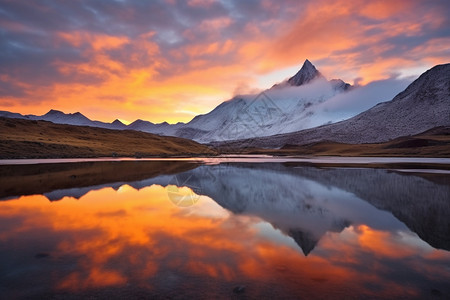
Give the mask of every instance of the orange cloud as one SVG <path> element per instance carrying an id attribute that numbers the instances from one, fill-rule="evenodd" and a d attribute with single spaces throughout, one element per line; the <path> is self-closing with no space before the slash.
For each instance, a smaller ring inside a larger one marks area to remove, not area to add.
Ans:
<path id="1" fill-rule="evenodd" d="M 362 15 L 368 17 L 378 19 L 384 19 L 392 17 L 397 15 L 401 13 L 405 13 L 411 6 L 411 1 L 404 0 L 394 1 L 379 0 L 375 1 L 365 2 L 360 10 Z M 352 5 L 357 4 L 353 2 Z M 360 1 L 359 4 L 363 4 Z"/>
<path id="2" fill-rule="evenodd" d="M 58 35 L 61 39 L 67 42 L 76 47 L 79 47 L 84 44 L 91 46 L 93 50 L 100 51 L 98 50 L 113 49 L 118 48 L 130 42 L 128 38 L 124 36 L 113 36 L 102 34 L 98 34 L 87 32 L 83 32 L 78 31 L 74 32 L 60 32 Z"/>

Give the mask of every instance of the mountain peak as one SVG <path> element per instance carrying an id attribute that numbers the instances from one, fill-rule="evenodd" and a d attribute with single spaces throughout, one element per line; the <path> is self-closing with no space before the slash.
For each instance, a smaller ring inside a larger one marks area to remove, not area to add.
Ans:
<path id="1" fill-rule="evenodd" d="M 321 73 L 317 70 L 313 64 L 307 59 L 306 59 L 302 67 L 293 77 L 289 78 L 288 83 L 292 86 L 299 86 L 307 83 L 319 77 L 322 77 Z"/>
<path id="2" fill-rule="evenodd" d="M 45 114 L 46 115 L 50 115 L 65 114 L 61 111 L 52 109 Z"/>
<path id="3" fill-rule="evenodd" d="M 118 119 L 116 119 L 110 124 L 119 125 L 126 125 Z"/>
<path id="4" fill-rule="evenodd" d="M 154 123 L 140 119 L 136 119 L 135 121 L 128 125 L 132 127 L 136 126 L 145 125 L 143 124 L 148 125 L 154 125 Z"/>
<path id="5" fill-rule="evenodd" d="M 303 67 L 307 67 L 309 68 L 311 67 L 315 69 L 315 66 L 307 59 L 306 59 L 303 65 Z"/>

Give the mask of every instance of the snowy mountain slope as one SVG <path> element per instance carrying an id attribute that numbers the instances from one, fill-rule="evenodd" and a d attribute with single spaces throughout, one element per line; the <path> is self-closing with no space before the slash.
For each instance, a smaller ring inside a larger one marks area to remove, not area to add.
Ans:
<path id="1" fill-rule="evenodd" d="M 394 97 L 391 101 L 380 103 L 368 110 L 363 112 L 358 115 L 347 120 L 332 124 L 305 130 L 244 141 L 238 141 L 233 145 L 237 146 L 278 148 L 287 144 L 294 145 L 307 144 L 325 140 L 330 141 L 356 144 L 365 143 L 384 142 L 402 136 L 413 135 L 435 127 L 450 125 L 450 64 L 437 65 L 424 73 L 403 91 Z"/>
<path id="2" fill-rule="evenodd" d="M 175 132 L 176 136 L 193 139 L 200 142 L 222 141 L 265 136 L 281 133 L 291 132 L 322 125 L 326 123 L 339 121 L 343 117 L 339 114 L 331 114 L 320 108 L 322 104 L 335 96 L 349 90 L 350 85 L 340 80 L 327 81 L 307 59 L 298 73 L 289 79 L 259 94 L 253 95 L 241 95 L 221 104 L 208 114 L 198 116 Z"/>

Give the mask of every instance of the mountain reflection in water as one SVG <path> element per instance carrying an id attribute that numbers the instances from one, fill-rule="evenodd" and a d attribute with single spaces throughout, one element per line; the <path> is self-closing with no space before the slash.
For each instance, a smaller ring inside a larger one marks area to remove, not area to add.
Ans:
<path id="1" fill-rule="evenodd" d="M 92 162 L 72 164 L 0 167 L 1 190 L 0 215 L 0 294 L 7 298 L 76 296 L 110 298 L 138 297 L 197 298 L 226 298 L 244 296 L 250 298 L 404 298 L 450 297 L 450 202 L 449 174 L 407 174 L 379 169 L 320 168 L 287 163 L 227 163 L 212 165 L 184 162 Z"/>

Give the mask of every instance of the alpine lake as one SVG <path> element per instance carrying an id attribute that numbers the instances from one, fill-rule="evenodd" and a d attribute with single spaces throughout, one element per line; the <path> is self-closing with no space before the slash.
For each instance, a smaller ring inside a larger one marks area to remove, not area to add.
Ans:
<path id="1" fill-rule="evenodd" d="M 258 156 L 173 159 L 81 159 L 0 161 L 0 299 L 243 299 L 450 299 L 450 159 L 354 158 L 283 158 Z"/>

